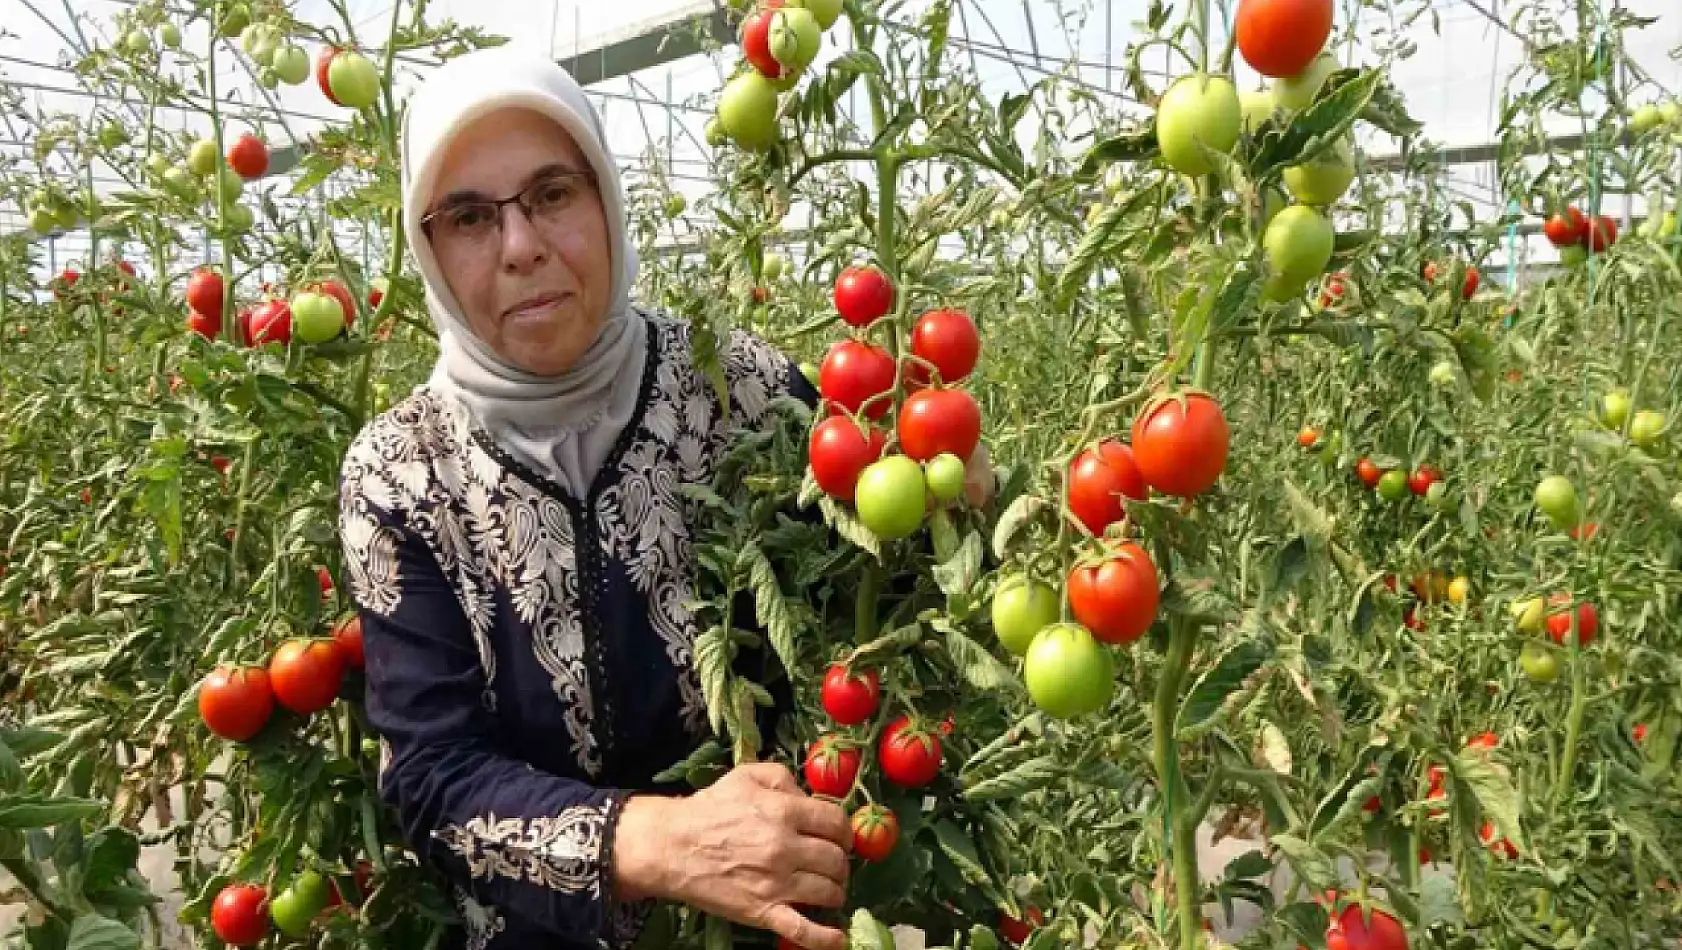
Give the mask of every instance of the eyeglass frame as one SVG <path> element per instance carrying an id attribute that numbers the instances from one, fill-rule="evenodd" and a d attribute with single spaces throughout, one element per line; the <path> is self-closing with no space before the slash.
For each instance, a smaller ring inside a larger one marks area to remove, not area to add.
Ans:
<path id="1" fill-rule="evenodd" d="M 517 205 L 529 224 L 535 225 L 532 209 L 524 199 L 535 189 L 559 179 L 582 179 L 593 189 L 599 189 L 598 177 L 594 169 L 571 169 L 559 165 L 559 170 L 541 169 L 526 185 L 513 195 L 505 198 L 473 198 L 448 202 L 424 215 L 418 223 L 429 242 L 433 242 L 432 223 L 438 216 L 465 206 L 477 204 L 487 204 L 493 207 L 497 233 L 502 233 L 504 210 L 510 204 Z"/>

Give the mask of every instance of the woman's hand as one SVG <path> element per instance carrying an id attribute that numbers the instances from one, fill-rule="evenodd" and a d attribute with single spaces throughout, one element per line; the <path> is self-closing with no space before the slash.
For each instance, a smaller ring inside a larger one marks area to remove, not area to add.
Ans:
<path id="1" fill-rule="evenodd" d="M 617 891 L 626 901 L 654 897 L 673 900 L 738 923 L 772 931 L 809 950 L 848 950 L 845 932 L 814 923 L 794 908 L 801 906 L 838 908 L 844 904 L 851 830 L 842 807 L 806 796 L 786 767 L 767 763 L 739 766 L 710 787 L 685 800 L 640 796 L 627 801 L 619 820 L 612 860 Z"/>

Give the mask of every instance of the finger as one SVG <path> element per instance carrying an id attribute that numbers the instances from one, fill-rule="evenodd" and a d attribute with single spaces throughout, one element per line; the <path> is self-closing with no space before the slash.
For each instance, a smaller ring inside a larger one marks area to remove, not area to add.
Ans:
<path id="1" fill-rule="evenodd" d="M 848 939 L 845 933 L 837 929 L 816 924 L 787 905 L 777 905 L 769 911 L 764 923 L 767 928 L 807 950 L 848 950 Z"/>
<path id="2" fill-rule="evenodd" d="M 840 908 L 845 904 L 846 896 L 844 887 L 832 879 L 815 874 L 799 871 L 792 876 L 790 890 L 787 900 L 791 904 L 807 907 Z"/>
<path id="3" fill-rule="evenodd" d="M 840 885 L 846 885 L 850 870 L 846 852 L 833 842 L 810 837 L 803 837 L 793 847 L 794 870 L 806 872 L 826 878 Z"/>
<path id="4" fill-rule="evenodd" d="M 804 793 L 792 774 L 786 767 L 779 764 L 766 762 L 739 766 L 735 769 L 756 784 L 764 788 L 776 791 L 790 792 L 804 797 Z"/>
<path id="5" fill-rule="evenodd" d="M 790 824 L 801 833 L 833 842 L 845 849 L 851 846 L 851 829 L 846 812 L 839 804 L 803 797 L 799 800 L 787 802 L 787 812 Z"/>

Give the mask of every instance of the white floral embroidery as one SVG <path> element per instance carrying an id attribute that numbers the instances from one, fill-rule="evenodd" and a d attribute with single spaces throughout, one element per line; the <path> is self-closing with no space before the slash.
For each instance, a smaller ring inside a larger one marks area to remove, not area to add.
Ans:
<path id="1" fill-rule="evenodd" d="M 467 938 L 465 950 L 487 950 L 492 940 L 505 930 L 506 922 L 502 915 L 493 907 L 479 903 L 464 889 L 457 887 L 454 891 L 455 902 L 459 913 L 462 918 Z"/>
<path id="2" fill-rule="evenodd" d="M 599 896 L 602 849 L 608 806 L 582 805 L 570 807 L 551 817 L 497 819 L 495 815 L 473 817 L 464 825 L 451 824 L 433 832 L 433 836 L 467 864 L 471 877 L 488 882 L 499 877 L 539 885 L 561 893 Z"/>

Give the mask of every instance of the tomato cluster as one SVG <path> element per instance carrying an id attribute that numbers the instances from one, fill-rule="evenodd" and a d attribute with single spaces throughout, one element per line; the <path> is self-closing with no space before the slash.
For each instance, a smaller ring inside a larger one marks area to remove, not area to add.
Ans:
<path id="1" fill-rule="evenodd" d="M 1576 253 L 1603 253 L 1617 241 L 1618 227 L 1615 219 L 1605 215 L 1596 215 L 1591 219 L 1575 206 L 1566 206 L 1563 210 L 1555 213 L 1546 220 L 1543 226 L 1543 233 L 1552 246 L 1563 251 L 1568 248 L 1581 250 Z"/>
<path id="2" fill-rule="evenodd" d="M 350 616 L 336 626 L 330 639 L 320 640 L 292 639 L 281 644 L 270 657 L 266 667 L 218 665 L 200 685 L 197 701 L 201 719 L 213 734 L 232 741 L 243 742 L 252 739 L 268 724 L 276 704 L 305 717 L 327 708 L 338 696 L 346 671 L 364 667 L 364 657 L 360 617 Z"/>
<path id="3" fill-rule="evenodd" d="M 777 119 L 779 94 L 793 89 L 817 56 L 822 44 L 822 34 L 836 22 L 843 9 L 839 0 L 760 0 L 742 20 L 738 37 L 745 66 L 728 80 L 721 94 L 715 119 L 707 124 L 706 138 L 715 147 L 730 141 L 749 151 L 770 149 L 779 139 Z"/>

